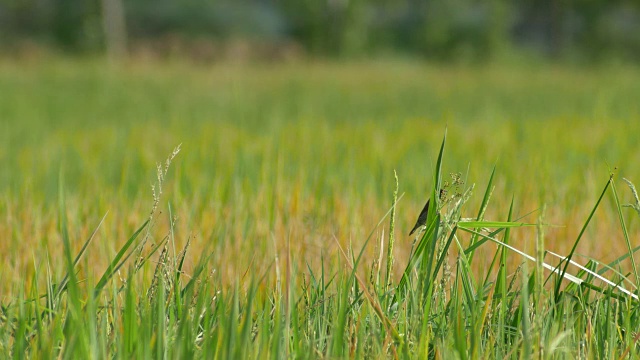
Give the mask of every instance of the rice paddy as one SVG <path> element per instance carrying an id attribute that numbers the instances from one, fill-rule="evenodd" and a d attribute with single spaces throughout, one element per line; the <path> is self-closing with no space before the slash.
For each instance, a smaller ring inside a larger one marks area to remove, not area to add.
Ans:
<path id="1" fill-rule="evenodd" d="M 634 196 L 624 178 L 640 185 L 640 104 L 640 71 L 633 67 L 497 66 L 451 67 L 408 62 L 260 64 L 197 66 L 179 62 L 110 64 L 94 60 L 59 60 L 0 63 L 0 249 L 0 358 L 507 358 L 637 358 L 638 274 L 633 256 L 640 231 Z M 408 235 L 428 198 L 432 207 L 423 232 Z M 568 267 L 550 252 L 566 256 L 595 272 Z"/>

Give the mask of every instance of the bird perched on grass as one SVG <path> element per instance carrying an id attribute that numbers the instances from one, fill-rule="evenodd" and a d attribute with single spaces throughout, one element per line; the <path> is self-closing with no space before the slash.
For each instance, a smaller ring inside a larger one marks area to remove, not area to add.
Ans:
<path id="1" fill-rule="evenodd" d="M 429 205 L 430 199 L 428 199 L 417 220 L 416 223 L 411 231 L 409 235 L 412 235 L 415 231 L 421 227 L 426 225 L 427 218 L 429 207 Z"/>

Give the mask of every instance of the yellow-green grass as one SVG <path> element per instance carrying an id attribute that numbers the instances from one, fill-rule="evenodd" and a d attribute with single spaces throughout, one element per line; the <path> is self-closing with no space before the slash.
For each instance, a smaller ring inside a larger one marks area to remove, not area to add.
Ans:
<path id="1" fill-rule="evenodd" d="M 407 235 L 426 199 L 434 195 L 434 172 L 445 127 L 448 132 L 441 180 L 453 182 L 450 173 L 463 173 L 464 186 L 443 185 L 450 197 L 476 183 L 474 194 L 463 208 L 462 217 L 476 218 L 493 166 L 497 165 L 485 220 L 515 220 L 546 223 L 543 239 L 533 226 L 510 229 L 509 243 L 535 256 L 536 243 L 561 254 L 569 254 L 605 187 L 604 195 L 577 246 L 577 252 L 605 262 L 629 253 L 609 177 L 612 170 L 621 202 L 634 200 L 622 177 L 640 182 L 638 133 L 640 129 L 640 71 L 633 68 L 498 67 L 445 67 L 406 62 L 262 64 L 194 66 L 184 63 L 121 63 L 56 59 L 26 63 L 0 62 L 0 261 L 0 357 L 69 358 L 225 358 L 462 357 L 600 357 L 637 356 L 636 337 L 637 302 L 591 278 L 581 288 L 542 283 L 541 264 L 515 269 L 525 260 L 510 250 L 494 260 L 496 245 L 488 242 L 466 256 L 456 256 L 469 246 L 469 232 L 442 227 L 436 246 L 424 239 L 416 245 L 422 260 L 407 267 L 414 239 Z M 390 219 L 376 226 L 391 207 L 397 170 L 402 196 L 396 209 L 394 267 L 390 286 L 383 281 Z M 144 262 L 135 250 L 121 268 L 112 267 L 149 234 L 143 256 L 157 244 L 168 244 Z M 183 144 L 167 173 L 160 195 L 155 168 L 179 144 Z M 632 209 L 621 208 L 632 246 L 637 246 L 639 217 Z M 147 221 L 154 201 L 150 184 L 160 198 L 152 223 L 137 238 L 130 236 Z M 366 244 L 356 279 L 350 277 L 350 265 Z M 87 251 L 80 249 L 107 213 Z M 442 220 L 456 222 L 458 215 L 442 211 Z M 72 273 L 70 264 L 78 253 L 85 253 Z M 628 258 L 619 265 L 625 272 L 634 269 Z M 190 238 L 184 265 L 179 254 Z M 585 265 L 588 260 L 574 254 L 573 259 Z M 621 279 L 609 271 L 605 276 L 617 282 Z M 440 255 L 447 245 L 450 257 Z"/>
<path id="2" fill-rule="evenodd" d="M 288 238 L 297 269 L 317 268 L 321 256 L 336 266 L 341 262 L 334 239 L 358 249 L 391 205 L 395 169 L 399 175 L 401 199 L 397 207 L 395 279 L 405 266 L 413 239 L 407 236 L 431 188 L 433 169 L 443 132 L 448 126 L 449 138 L 444 173 L 459 172 L 477 187 L 470 208 L 477 209 L 493 165 L 497 165 L 495 186 L 486 218 L 504 221 L 513 195 L 517 217 L 546 205 L 545 222 L 559 226 L 546 228 L 546 248 L 566 254 L 607 179 L 611 167 L 621 177 L 640 182 L 640 71 L 633 68 L 499 67 L 445 67 L 406 62 L 263 64 L 196 66 L 181 62 L 164 64 L 137 62 L 114 65 L 98 61 L 57 60 L 0 64 L 0 166 L 0 239 L 0 264 L 2 301 L 8 301 L 18 288 L 32 279 L 34 268 L 51 260 L 53 272 L 62 273 L 66 269 L 55 264 L 62 256 L 58 209 L 59 183 L 63 178 L 72 247 L 77 251 L 107 211 L 107 216 L 87 254 L 90 274 L 100 274 L 130 234 L 147 219 L 152 201 L 150 185 L 155 180 L 155 167 L 178 143 L 183 146 L 167 177 L 154 237 L 159 240 L 168 232 L 168 203 L 177 219 L 175 236 L 178 247 L 192 238 L 191 252 L 213 251 L 212 265 L 230 285 L 249 270 L 275 281 L 275 255 L 283 256 Z M 613 201 L 607 196 L 577 251 L 604 261 L 612 260 L 626 252 Z M 532 252 L 535 231 L 519 230 L 512 233 L 514 243 Z M 639 238 L 638 217 L 625 211 L 632 239 Z M 617 186 L 623 201 L 631 201 L 631 193 L 621 183 Z M 373 242 L 365 253 L 367 260 L 378 256 Z M 377 229 L 376 236 L 388 231 L 387 221 Z M 539 214 L 535 212 L 524 220 L 536 223 Z M 187 258 L 189 269 L 197 258 Z"/>

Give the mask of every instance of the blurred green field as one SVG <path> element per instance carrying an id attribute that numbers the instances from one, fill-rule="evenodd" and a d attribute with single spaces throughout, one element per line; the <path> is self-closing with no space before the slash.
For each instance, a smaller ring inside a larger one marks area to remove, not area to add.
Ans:
<path id="1" fill-rule="evenodd" d="M 290 237 L 299 253 L 298 263 L 315 262 L 320 254 L 334 256 L 333 236 L 345 243 L 361 244 L 390 206 L 395 168 L 400 180 L 400 193 L 405 193 L 398 206 L 398 257 L 404 259 L 412 241 L 406 236 L 431 188 L 432 171 L 439 143 L 446 127 L 450 134 L 444 173 L 459 172 L 483 191 L 493 165 L 497 164 L 496 186 L 487 218 L 504 219 L 511 196 L 515 197 L 517 214 L 523 215 L 546 204 L 546 222 L 566 226 L 549 229 L 549 249 L 567 252 L 566 238 L 574 238 L 608 177 L 608 167 L 617 167 L 617 175 L 640 183 L 640 102 L 640 71 L 630 68 L 499 67 L 446 67 L 407 62 L 335 63 L 194 66 L 184 63 L 132 63 L 116 66 L 97 61 L 56 60 L 49 62 L 0 64 L 0 138 L 0 224 L 1 250 L 0 273 L 30 273 L 34 262 L 44 261 L 43 254 L 60 255 L 57 200 L 60 177 L 64 178 L 73 243 L 78 247 L 107 211 L 108 215 L 91 253 L 92 264 L 103 268 L 124 239 L 146 219 L 152 201 L 150 185 L 155 180 L 155 168 L 178 143 L 183 145 L 165 184 L 162 206 L 178 217 L 176 238 L 182 243 L 191 236 L 195 247 L 214 251 L 214 265 L 233 280 L 251 264 L 266 268 L 285 239 Z M 612 258 L 624 251 L 611 202 L 601 210 L 580 250 L 587 255 Z M 631 233 L 638 235 L 637 219 L 629 220 Z M 520 235 L 525 247 L 533 232 Z M 632 201 L 628 189 L 621 187 L 623 198 Z M 163 235 L 163 222 L 159 222 L 157 236 Z M 11 281 L 2 281 L 6 295 Z M 536 222 L 536 212 L 525 220 Z M 471 203 L 479 205 L 479 195 Z"/>

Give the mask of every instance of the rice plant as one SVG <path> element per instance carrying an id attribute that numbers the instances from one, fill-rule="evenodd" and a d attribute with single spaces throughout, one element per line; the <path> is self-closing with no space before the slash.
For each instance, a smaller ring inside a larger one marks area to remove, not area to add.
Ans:
<path id="1" fill-rule="evenodd" d="M 545 229 L 558 225 L 544 223 L 543 213 L 535 223 L 522 221 L 512 199 L 505 219 L 486 219 L 498 173 L 494 166 L 477 211 L 467 209 L 476 188 L 456 172 L 445 176 L 446 133 L 433 171 L 427 211 L 399 280 L 392 273 L 394 268 L 395 226 L 399 206 L 398 179 L 387 211 L 359 248 L 334 238 L 338 253 L 334 259 L 320 258 L 320 267 L 299 268 L 288 238 L 284 250 L 268 268 L 258 271 L 249 264 L 245 273 L 230 284 L 223 282 L 212 259 L 214 249 L 190 254 L 189 237 L 177 252 L 175 224 L 181 220 L 168 204 L 166 221 L 161 216 L 163 184 L 181 147 L 173 151 L 163 165 L 158 165 L 150 213 L 115 254 L 107 254 L 109 262 L 101 276 L 95 276 L 84 255 L 96 249 L 95 239 L 104 218 L 75 255 L 68 225 L 63 176 L 59 179 L 59 225 L 64 257 L 33 264 L 35 277 L 15 289 L 16 296 L 0 308 L 0 352 L 3 358 L 463 358 L 634 358 L 640 356 L 636 326 L 638 319 L 638 274 L 633 255 L 640 247 L 632 248 L 616 187 L 614 173 L 604 180 L 600 194 L 567 255 L 560 255 L 544 250 Z M 607 265 L 593 258 L 582 264 L 574 259 L 579 245 L 607 193 L 612 199 L 628 249 L 627 253 Z M 511 244 L 513 232 L 536 228 L 538 249 L 531 255 Z M 492 250 L 484 268 L 473 265 L 486 247 Z M 365 253 L 373 248 L 378 255 L 369 263 L 364 263 Z M 157 237 L 159 222 L 168 222 L 167 233 Z M 56 279 L 54 266 L 64 269 L 64 276 Z M 190 257 L 195 264 L 188 272 L 184 266 Z M 276 273 L 276 282 L 268 281 L 269 273 Z"/>

